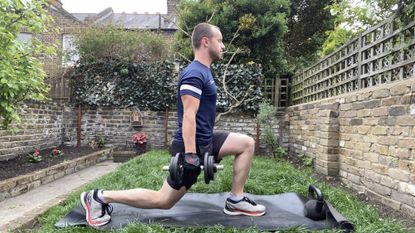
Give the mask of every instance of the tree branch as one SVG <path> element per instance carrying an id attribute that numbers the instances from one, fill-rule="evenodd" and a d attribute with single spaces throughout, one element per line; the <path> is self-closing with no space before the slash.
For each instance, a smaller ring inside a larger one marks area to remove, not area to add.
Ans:
<path id="1" fill-rule="evenodd" d="M 236 100 L 236 103 L 230 106 L 230 108 L 225 112 L 219 113 L 216 118 L 215 121 L 215 123 L 219 122 L 222 116 L 228 114 L 234 110 L 235 108 L 239 107 L 242 103 L 247 102 L 249 102 L 256 98 L 257 97 L 253 97 L 249 99 L 245 99 L 254 91 L 252 89 L 253 85 L 250 85 L 250 86 L 246 92 L 244 96 L 241 100 Z"/>
<path id="2" fill-rule="evenodd" d="M 191 35 L 186 31 L 179 26 L 176 22 L 172 21 L 173 24 L 181 31 L 186 35 L 191 38 Z M 162 15 L 163 18 L 169 20 L 167 17 L 163 16 Z"/>
<path id="3" fill-rule="evenodd" d="M 234 33 L 233 37 L 227 46 L 228 47 L 230 47 L 235 39 L 240 35 L 238 34 L 240 30 L 241 27 L 238 27 L 237 31 Z"/>
<path id="4" fill-rule="evenodd" d="M 23 15 L 20 15 L 20 16 L 8 24 L 7 24 L 5 28 L 8 29 L 9 29 L 9 27 L 16 23 L 23 18 Z"/>
<path id="5" fill-rule="evenodd" d="M 215 9 L 212 13 L 211 17 L 210 17 L 208 21 L 207 19 L 207 23 L 211 23 L 210 22 L 213 18 L 216 12 L 216 7 Z"/>
<path id="6" fill-rule="evenodd" d="M 190 62 L 188 63 L 192 62 L 183 55 L 179 52 L 177 52 L 177 54 L 188 62 Z"/>
<path id="7" fill-rule="evenodd" d="M 238 49 L 234 52 L 233 53 L 227 64 L 226 64 L 224 73 L 222 77 L 222 85 L 225 93 L 229 96 L 236 101 L 238 101 L 232 94 L 231 95 L 227 89 L 226 82 L 226 77 L 228 69 L 229 66 L 235 55 L 239 52 L 239 48 L 236 48 Z"/>

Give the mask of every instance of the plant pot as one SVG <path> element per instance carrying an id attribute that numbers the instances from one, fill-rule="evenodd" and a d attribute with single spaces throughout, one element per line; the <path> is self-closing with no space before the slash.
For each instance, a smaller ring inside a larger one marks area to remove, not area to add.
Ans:
<path id="1" fill-rule="evenodd" d="M 137 155 L 139 155 L 145 153 L 147 151 L 146 148 L 147 144 L 145 143 L 141 144 L 137 143 L 134 147 Z"/>
<path id="2" fill-rule="evenodd" d="M 125 162 L 135 157 L 136 157 L 137 153 L 136 155 L 135 151 L 113 151 L 113 161 L 116 162 Z"/>

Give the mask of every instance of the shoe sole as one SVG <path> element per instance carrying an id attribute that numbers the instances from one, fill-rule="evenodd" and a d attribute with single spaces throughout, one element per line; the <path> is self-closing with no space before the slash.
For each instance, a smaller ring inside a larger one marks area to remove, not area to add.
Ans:
<path id="1" fill-rule="evenodd" d="M 93 227 L 99 227 L 107 224 L 109 221 L 108 222 L 104 222 L 96 224 L 93 224 L 89 221 L 90 217 L 90 212 L 88 206 L 85 202 L 85 196 L 87 193 L 88 192 L 84 192 L 80 194 L 81 206 L 82 204 L 84 211 L 85 209 L 85 217 L 88 224 L 89 225 Z"/>
<path id="2" fill-rule="evenodd" d="M 223 211 L 225 214 L 233 216 L 243 215 L 257 217 L 262 216 L 267 212 L 263 211 L 265 212 L 260 212 L 254 213 L 256 212 L 252 212 L 236 211 L 238 210 L 234 211 L 230 211 L 225 208 L 224 207 Z"/>

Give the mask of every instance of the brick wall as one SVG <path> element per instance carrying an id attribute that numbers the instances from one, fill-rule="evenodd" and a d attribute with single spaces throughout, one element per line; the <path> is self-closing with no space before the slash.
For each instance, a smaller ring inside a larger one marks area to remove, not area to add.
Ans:
<path id="1" fill-rule="evenodd" d="M 122 109 L 100 108 L 97 109 L 89 109 L 83 111 L 82 122 L 82 143 L 85 144 L 96 135 L 103 135 L 110 144 L 121 146 L 126 145 L 126 142 L 131 142 L 131 138 L 134 133 L 142 131 L 147 133 L 149 137 L 148 144 L 149 148 L 165 148 L 165 142 L 169 145 L 177 128 L 177 114 L 175 110 L 169 111 L 167 117 L 166 123 L 166 112 L 161 112 L 143 111 L 143 127 L 132 127 L 130 121 L 130 116 L 132 112 L 130 109 Z M 215 129 L 247 134 L 255 139 L 257 134 L 256 125 L 256 119 L 248 115 L 236 114 L 238 115 L 229 115 L 223 116 L 220 122 L 216 125 Z M 277 133 L 280 126 L 276 125 L 275 129 Z M 74 135 L 75 131 L 70 134 Z"/>
<path id="2" fill-rule="evenodd" d="M 61 106 L 55 103 L 43 102 L 36 102 L 32 101 L 26 103 L 21 106 L 21 122 L 18 126 L 20 129 L 15 134 L 5 130 L 0 130 L 0 161 L 8 160 L 15 157 L 20 154 L 28 153 L 33 151 L 37 148 L 43 148 L 56 146 L 60 145 L 62 136 L 63 129 L 65 128 L 63 119 L 63 111 Z"/>
<path id="3" fill-rule="evenodd" d="M 305 154 L 314 158 L 315 160 L 315 168 L 316 172 L 332 176 L 337 176 L 339 171 L 338 160 L 338 153 L 339 125 L 337 117 L 338 115 L 338 103 L 313 103 L 309 104 L 291 107 L 287 109 L 286 117 L 289 124 L 288 131 L 288 145 L 290 153 L 298 155 L 299 154 Z"/>
<path id="4" fill-rule="evenodd" d="M 146 132 L 148 135 L 148 148 L 163 148 L 165 140 L 165 112 L 142 111 L 143 117 L 143 126 L 137 127 L 131 127 L 130 118 L 132 111 L 129 109 L 95 108 L 89 108 L 87 109 L 83 109 L 82 118 L 82 144 L 88 144 L 89 140 L 96 136 L 103 135 L 106 141 L 110 144 L 122 147 L 131 142 L 132 135 L 137 132 Z M 76 138 L 76 115 L 74 120 L 75 130 L 71 132 L 71 135 L 75 134 L 75 140 Z M 171 122 L 167 125 L 170 130 L 173 128 L 173 122 Z M 174 113 L 169 113 L 173 116 L 174 116 Z M 77 110 L 73 109 L 75 113 Z"/>
<path id="5" fill-rule="evenodd" d="M 64 55 L 63 46 L 63 35 L 75 35 L 80 32 L 81 28 L 83 27 L 83 23 L 79 21 L 73 16 L 63 9 L 59 1 L 51 1 L 54 6 L 48 8 L 48 13 L 53 19 L 53 23 L 49 26 L 51 30 L 48 32 L 41 35 L 39 40 L 49 45 L 54 44 L 56 47 L 56 55 L 41 58 L 42 62 L 44 65 L 44 69 L 48 77 L 47 82 L 50 86 L 50 97 L 56 100 L 69 100 L 70 90 L 68 82 L 63 75 L 64 71 L 62 65 Z"/>
<path id="6" fill-rule="evenodd" d="M 339 176 L 348 186 L 365 193 L 371 198 L 410 215 L 415 218 L 415 80 L 411 79 L 391 84 L 374 87 L 318 102 L 288 107 L 286 119 L 289 123 L 289 144 L 291 153 L 304 153 L 315 158 L 315 168 L 317 172 L 332 176 Z"/>
<path id="7" fill-rule="evenodd" d="M 4 130 L 0 130 L 0 161 L 9 159 L 21 154 L 31 153 L 36 148 L 44 148 L 53 147 L 63 143 L 72 145 L 76 145 L 77 136 L 77 116 L 78 108 L 73 106 L 63 104 L 46 102 L 27 102 L 23 107 L 21 129 L 18 133 L 14 134 Z M 81 145 L 88 145 L 89 141 L 96 136 L 103 136 L 108 145 L 118 146 L 122 149 L 126 146 L 131 146 L 131 139 L 133 134 L 137 132 L 145 132 L 149 135 L 148 142 L 148 149 L 157 149 L 166 148 L 165 145 L 169 145 L 177 127 L 177 115 L 176 111 L 168 111 L 166 120 L 166 112 L 142 111 L 143 117 L 143 126 L 137 127 L 131 126 L 130 119 L 132 109 L 92 108 L 82 108 L 81 132 Z M 247 134 L 256 140 L 257 128 L 256 119 L 251 116 L 247 115 L 236 114 L 223 116 L 220 122 L 216 125 L 215 129 Z M 266 153 L 266 146 L 260 145 L 261 153 Z M 278 134 L 279 126 L 275 125 L 276 134 Z"/>

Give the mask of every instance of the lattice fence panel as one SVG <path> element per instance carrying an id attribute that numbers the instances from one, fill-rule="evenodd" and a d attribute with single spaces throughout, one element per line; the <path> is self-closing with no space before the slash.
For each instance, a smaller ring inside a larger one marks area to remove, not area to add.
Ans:
<path id="1" fill-rule="evenodd" d="M 392 82 L 405 79 L 415 78 L 415 21 L 401 28 L 397 28 L 396 21 L 392 18 L 381 23 L 361 33 L 359 37 L 354 39 L 320 61 L 308 68 L 299 72 L 294 76 L 292 86 L 292 101 L 293 105 L 309 102 L 331 97 L 360 89 Z"/>

